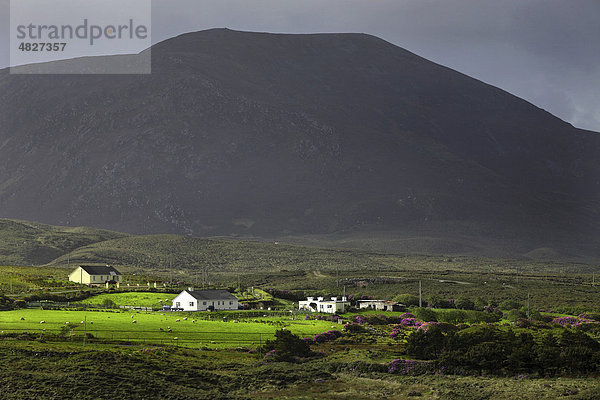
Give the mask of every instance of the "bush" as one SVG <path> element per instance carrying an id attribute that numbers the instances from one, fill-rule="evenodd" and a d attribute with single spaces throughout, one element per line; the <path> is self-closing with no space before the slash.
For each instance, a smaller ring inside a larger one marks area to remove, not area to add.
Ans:
<path id="1" fill-rule="evenodd" d="M 277 361 L 283 361 L 290 362 L 298 360 L 298 358 L 311 356 L 315 353 L 311 351 L 309 343 L 298 336 L 285 329 L 275 331 L 275 340 L 268 340 L 262 348 L 262 350 L 266 353 L 265 357 Z"/>
<path id="2" fill-rule="evenodd" d="M 107 298 L 105 299 L 104 299 L 101 305 L 104 307 L 111 308 L 115 308 L 117 307 L 115 302 L 112 300 Z"/>
<path id="3" fill-rule="evenodd" d="M 467 298 L 463 297 L 459 297 L 454 301 L 455 308 L 465 310 L 473 310 L 475 309 L 475 305 L 473 301 Z"/>
<path id="4" fill-rule="evenodd" d="M 403 304 L 407 306 L 418 306 L 419 304 L 419 297 L 411 294 L 399 294 L 399 295 L 394 296 L 393 301 Z"/>
<path id="5" fill-rule="evenodd" d="M 434 321 L 438 321 L 437 320 L 436 312 L 428 308 L 424 308 L 422 307 L 420 308 L 415 308 L 412 312 L 416 318 L 426 322 Z"/>
<path id="6" fill-rule="evenodd" d="M 520 309 L 522 306 L 520 302 L 513 300 L 506 300 L 502 302 L 501 302 L 499 306 L 499 308 L 503 310 L 507 310 Z"/>

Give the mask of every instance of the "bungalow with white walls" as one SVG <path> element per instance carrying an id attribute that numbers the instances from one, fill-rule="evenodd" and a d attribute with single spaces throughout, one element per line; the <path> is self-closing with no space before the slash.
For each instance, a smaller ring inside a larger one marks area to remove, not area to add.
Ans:
<path id="1" fill-rule="evenodd" d="M 194 288 L 189 288 L 183 291 L 176 297 L 172 301 L 172 309 L 187 311 L 210 311 L 233 310 L 237 310 L 239 305 L 237 298 L 226 290 L 194 290 Z"/>
<path id="2" fill-rule="evenodd" d="M 90 285 L 102 285 L 107 282 L 112 283 L 120 283 L 122 280 L 122 276 L 120 272 L 113 267 L 108 265 L 81 265 L 69 274 L 69 281 Z"/>
<path id="3" fill-rule="evenodd" d="M 299 310 L 311 311 L 314 312 L 337 313 L 343 313 L 350 305 L 350 303 L 345 296 L 340 298 L 336 297 L 331 297 L 331 300 L 326 300 L 322 297 L 317 297 L 316 299 L 313 297 L 307 297 L 307 300 L 299 302 Z"/>

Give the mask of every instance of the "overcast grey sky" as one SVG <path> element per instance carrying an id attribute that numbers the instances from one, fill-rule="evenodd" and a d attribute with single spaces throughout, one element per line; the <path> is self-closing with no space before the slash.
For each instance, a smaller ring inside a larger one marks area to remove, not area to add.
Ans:
<path id="1" fill-rule="evenodd" d="M 153 0 L 153 16 L 152 39 L 154 43 L 181 33 L 219 27 L 241 30 L 298 33 L 331 32 L 362 32 L 376 35 L 426 58 L 492 84 L 527 100 L 580 128 L 600 131 L 600 0 Z M 0 67 L 8 66 L 9 22 L 9 0 L 0 0 Z"/>

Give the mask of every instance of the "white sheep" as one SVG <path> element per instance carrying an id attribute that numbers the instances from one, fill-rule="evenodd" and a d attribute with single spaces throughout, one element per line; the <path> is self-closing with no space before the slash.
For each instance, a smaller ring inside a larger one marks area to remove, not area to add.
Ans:
<path id="1" fill-rule="evenodd" d="M 133 320 L 132 323 L 134 323 L 134 324 L 138 322 L 135 320 Z"/>
<path id="2" fill-rule="evenodd" d="M 178 340 L 178 337 L 174 337 L 173 340 Z"/>
<path id="3" fill-rule="evenodd" d="M 90 321 L 90 324 L 93 324 L 93 321 Z"/>
<path id="4" fill-rule="evenodd" d="M 41 322 L 40 320 L 40 324 L 44 324 L 45 322 L 43 319 Z"/>
<path id="5" fill-rule="evenodd" d="M 177 320 L 176 318 L 176 322 L 180 322 L 180 321 L 179 317 Z"/>
<path id="6" fill-rule="evenodd" d="M 23 317 L 21 317 L 20 320 L 25 320 L 25 318 Z"/>
<path id="7" fill-rule="evenodd" d="M 185 321 L 189 318 L 186 317 L 184 317 L 183 320 Z"/>
<path id="8" fill-rule="evenodd" d="M 67 321 L 66 320 L 65 324 L 69 324 L 71 322 Z"/>

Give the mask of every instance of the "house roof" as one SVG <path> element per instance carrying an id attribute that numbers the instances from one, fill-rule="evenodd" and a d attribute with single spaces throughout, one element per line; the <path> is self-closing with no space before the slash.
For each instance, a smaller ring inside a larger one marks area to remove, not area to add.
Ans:
<path id="1" fill-rule="evenodd" d="M 116 274 L 117 275 L 121 275 L 121 273 L 113 267 L 111 266 L 99 266 L 83 265 L 78 266 L 80 267 L 86 272 L 91 275 L 108 275 L 112 273 Z"/>
<path id="2" fill-rule="evenodd" d="M 191 291 L 187 290 L 185 291 L 198 300 L 237 300 L 237 298 L 226 290 L 197 290 Z"/>

